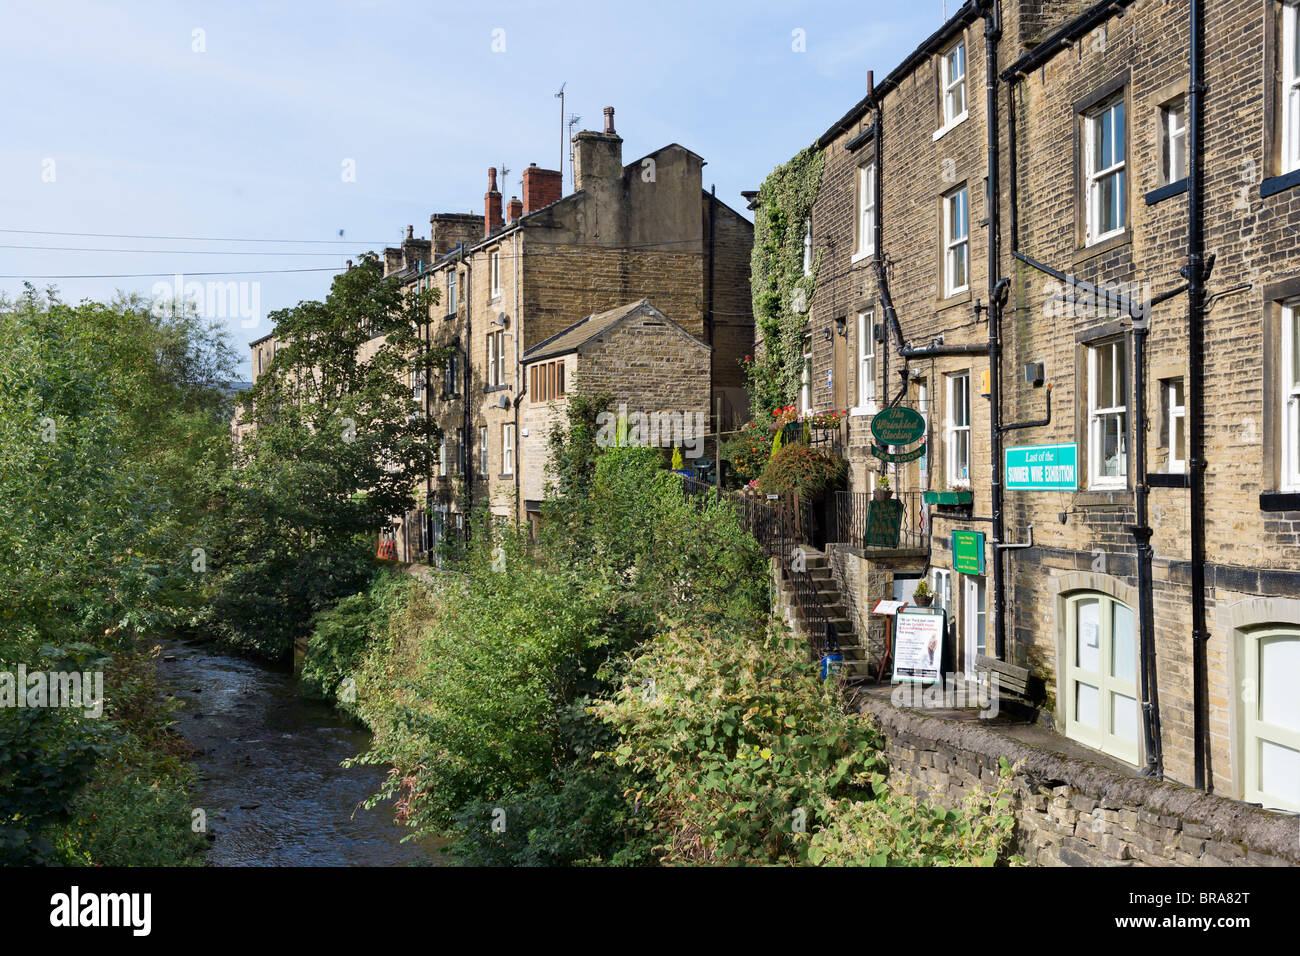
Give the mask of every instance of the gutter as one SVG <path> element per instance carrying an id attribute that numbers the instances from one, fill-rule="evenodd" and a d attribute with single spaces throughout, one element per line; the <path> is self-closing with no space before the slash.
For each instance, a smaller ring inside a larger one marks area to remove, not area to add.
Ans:
<path id="1" fill-rule="evenodd" d="M 1000 77 L 1004 82 L 1013 83 L 1018 79 L 1043 66 L 1078 40 L 1114 16 L 1121 16 L 1136 0 L 1101 0 L 1083 14 L 1063 26 L 1018 59 L 1002 72 Z"/>

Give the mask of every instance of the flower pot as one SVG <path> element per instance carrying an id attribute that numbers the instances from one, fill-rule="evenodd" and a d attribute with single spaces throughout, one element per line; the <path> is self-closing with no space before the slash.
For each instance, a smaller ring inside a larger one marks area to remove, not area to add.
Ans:
<path id="1" fill-rule="evenodd" d="M 876 489 L 872 492 L 873 500 L 878 502 L 890 500 L 893 496 L 893 489 Z"/>
<path id="2" fill-rule="evenodd" d="M 918 607 L 931 607 L 934 597 L 933 595 L 921 596 L 913 594 L 913 604 Z"/>

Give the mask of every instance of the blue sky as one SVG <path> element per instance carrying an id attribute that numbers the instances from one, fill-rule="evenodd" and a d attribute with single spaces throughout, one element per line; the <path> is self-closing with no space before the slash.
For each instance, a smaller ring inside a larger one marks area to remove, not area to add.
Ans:
<path id="1" fill-rule="evenodd" d="M 705 157 L 704 185 L 741 210 L 740 190 L 756 187 L 771 168 L 813 140 L 864 94 L 868 68 L 881 77 L 942 23 L 943 0 L 794 3 L 417 3 L 320 0 L 314 3 L 4 2 L 0 73 L 7 95 L 6 132 L 0 147 L 0 229 L 180 237 L 336 240 L 344 229 L 345 244 L 186 241 L 0 232 L 0 276 L 103 275 L 332 268 L 363 250 L 397 243 L 407 223 L 426 236 L 430 212 L 482 212 L 488 166 L 508 166 L 504 197 L 520 194 L 519 173 L 531 162 L 554 168 L 562 146 L 558 88 L 566 82 L 566 111 L 583 117 L 578 128 L 600 128 L 603 106 L 613 105 L 627 161 L 674 140 Z M 330 272 L 211 276 L 214 281 L 256 282 L 260 316 L 227 320 L 246 363 L 244 343 L 269 331 L 266 313 L 326 293 Z M 34 279 L 38 286 L 57 284 L 65 300 L 110 298 L 117 289 L 150 295 L 158 278 Z M 27 250 L 14 245 L 145 252 Z M 13 297 L 23 280 L 4 277 L 0 289 Z M 354 161 L 355 181 L 343 181 L 347 160 Z M 805 52 L 794 51 L 801 30 Z"/>

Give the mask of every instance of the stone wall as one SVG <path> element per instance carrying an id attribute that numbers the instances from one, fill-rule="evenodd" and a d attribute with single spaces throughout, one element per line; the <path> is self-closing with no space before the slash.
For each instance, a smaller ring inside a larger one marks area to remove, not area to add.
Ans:
<path id="1" fill-rule="evenodd" d="M 898 789 L 952 809 L 972 789 L 993 787 L 1003 758 L 1015 768 L 1013 787 L 1018 827 L 1016 852 L 1033 866 L 1284 866 L 1300 864 L 1300 818 L 1271 812 L 1168 782 L 1157 782 L 1025 744 L 982 724 L 950 720 L 896 707 L 886 701 L 866 697 L 859 706 L 885 734 L 890 783 Z"/>

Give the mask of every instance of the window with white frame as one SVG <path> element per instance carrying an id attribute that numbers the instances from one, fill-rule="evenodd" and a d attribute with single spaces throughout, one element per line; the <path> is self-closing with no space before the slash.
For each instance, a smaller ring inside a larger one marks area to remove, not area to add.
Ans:
<path id="1" fill-rule="evenodd" d="M 501 293 L 501 285 L 500 254 L 499 250 L 494 250 L 490 255 L 490 294 L 491 298 L 497 298 Z"/>
<path id="2" fill-rule="evenodd" d="M 1086 244 L 1092 244 L 1122 233 L 1127 226 L 1126 141 L 1125 103 L 1122 96 L 1085 117 L 1086 195 Z"/>
<path id="3" fill-rule="evenodd" d="M 803 243 L 803 276 L 812 276 L 813 256 L 813 244 L 811 224 L 810 218 L 806 223 Z"/>
<path id="4" fill-rule="evenodd" d="M 1282 153 L 1280 173 L 1285 173 L 1300 169 L 1300 8 L 1293 0 L 1289 0 L 1283 8 L 1281 59 L 1282 69 L 1281 111 L 1282 115 Z"/>
<path id="5" fill-rule="evenodd" d="M 1300 491 L 1300 298 L 1285 304 L 1282 310 L 1281 413 L 1281 486 L 1284 491 Z"/>
<path id="6" fill-rule="evenodd" d="M 1186 100 L 1181 96 L 1162 107 L 1160 112 L 1162 148 L 1161 158 L 1162 162 L 1161 181 L 1165 184 L 1171 184 L 1185 178 L 1187 166 L 1186 145 L 1187 132 L 1186 127 Z"/>
<path id="7" fill-rule="evenodd" d="M 1088 437 L 1089 485 L 1096 488 L 1123 488 L 1127 483 L 1126 346 L 1122 337 L 1088 347 L 1088 408 L 1089 424 Z"/>
<path id="8" fill-rule="evenodd" d="M 490 332 L 487 337 L 487 383 L 489 388 L 504 385 L 504 330 L 499 330 L 494 332 Z"/>
<path id="9" fill-rule="evenodd" d="M 514 467 L 515 425 L 511 423 L 503 424 L 502 471 L 502 475 L 514 475 Z"/>
<path id="10" fill-rule="evenodd" d="M 970 447 L 971 427 L 970 404 L 970 376 L 969 371 L 947 376 L 947 411 L 945 433 L 945 443 L 947 462 L 947 478 L 949 486 L 970 484 Z"/>
<path id="11" fill-rule="evenodd" d="M 448 473 L 448 439 L 445 433 L 441 437 L 439 448 L 439 454 L 438 473 L 439 477 L 446 477 Z"/>
<path id="12" fill-rule="evenodd" d="M 479 431 L 479 475 L 488 475 L 489 459 L 489 430 L 487 426 L 480 426 Z"/>
<path id="13" fill-rule="evenodd" d="M 1140 756 L 1140 711 L 1137 687 L 1137 646 L 1134 611 L 1108 594 L 1097 592 L 1081 592 L 1068 597 L 1065 602 L 1065 658 L 1063 662 L 1066 736 L 1132 764 L 1138 763 Z"/>
<path id="14" fill-rule="evenodd" d="M 857 195 L 858 202 L 856 258 L 860 258 L 874 254 L 876 235 L 876 168 L 874 162 L 866 164 L 858 168 Z"/>
<path id="15" fill-rule="evenodd" d="M 1168 471 L 1172 473 L 1182 473 L 1186 472 L 1187 447 L 1185 392 L 1184 379 L 1176 378 L 1165 381 L 1166 396 L 1168 443 Z"/>
<path id="16" fill-rule="evenodd" d="M 805 414 L 811 411 L 813 406 L 812 397 L 812 374 L 813 370 L 812 355 L 812 344 L 810 335 L 804 337 L 804 350 L 800 384 L 800 412 Z"/>
<path id="17" fill-rule="evenodd" d="M 413 399 L 418 402 L 423 397 L 424 387 L 424 377 L 423 373 L 417 370 L 411 370 L 410 375 L 410 385 Z"/>
<path id="18" fill-rule="evenodd" d="M 857 342 L 858 357 L 857 370 L 858 398 L 857 402 L 858 410 L 870 411 L 875 409 L 875 356 L 874 311 L 860 311 L 858 315 Z"/>
<path id="19" fill-rule="evenodd" d="M 1300 680 L 1300 628 L 1290 625 L 1246 631 L 1241 637 L 1242 685 L 1254 693 L 1238 695 L 1242 718 L 1239 744 L 1242 754 L 1243 800 L 1272 809 L 1300 811 L 1300 696 L 1294 692 Z"/>
<path id="20" fill-rule="evenodd" d="M 966 89 L 966 46 L 963 38 L 947 50 L 943 55 L 941 62 L 941 75 L 943 114 L 943 124 L 945 128 L 954 125 L 964 119 L 967 114 Z"/>
<path id="21" fill-rule="evenodd" d="M 969 287 L 969 197 L 967 188 L 963 187 L 945 196 L 943 200 L 944 235 L 944 284 L 945 296 L 951 296 L 966 291 Z"/>
<path id="22" fill-rule="evenodd" d="M 447 273 L 447 314 L 455 314 L 457 311 L 457 275 L 455 269 L 449 269 Z"/>

